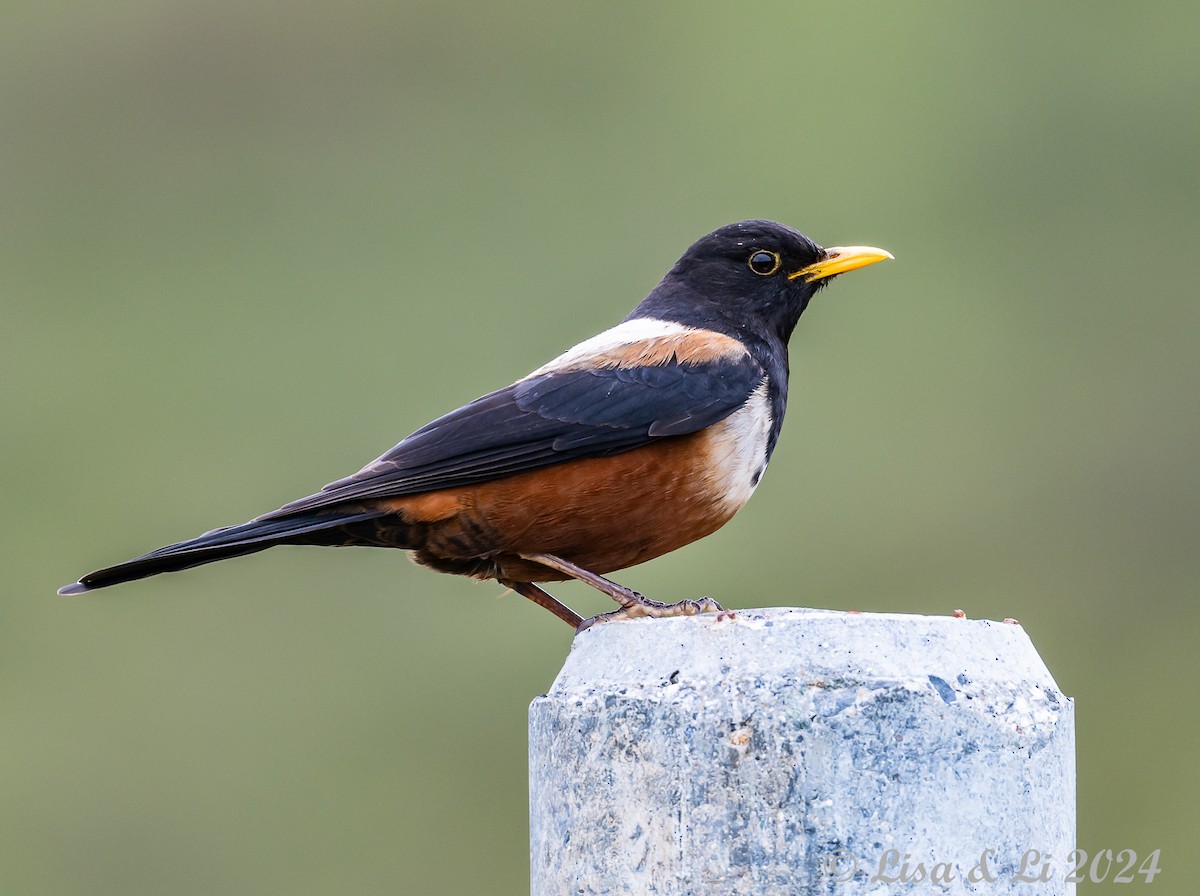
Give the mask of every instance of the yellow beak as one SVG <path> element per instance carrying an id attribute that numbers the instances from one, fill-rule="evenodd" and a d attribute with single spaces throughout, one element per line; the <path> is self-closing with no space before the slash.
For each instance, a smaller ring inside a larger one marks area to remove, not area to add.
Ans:
<path id="1" fill-rule="evenodd" d="M 885 250 L 866 246 L 827 247 L 823 259 L 788 275 L 788 280 L 803 277 L 806 282 L 812 282 L 854 270 L 887 259 L 894 259 L 893 255 Z"/>

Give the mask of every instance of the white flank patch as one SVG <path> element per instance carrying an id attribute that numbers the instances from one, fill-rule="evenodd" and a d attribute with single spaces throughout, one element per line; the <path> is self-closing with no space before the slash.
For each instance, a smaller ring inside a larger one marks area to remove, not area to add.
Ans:
<path id="1" fill-rule="evenodd" d="M 525 379 L 578 365 L 586 359 L 602 355 L 615 349 L 652 339 L 683 334 L 694 330 L 678 323 L 649 318 L 639 318 L 623 322 L 576 345 L 528 375 Z"/>
<path id="2" fill-rule="evenodd" d="M 768 438 L 772 423 L 768 391 L 768 382 L 765 377 L 743 406 L 720 423 L 724 430 L 714 442 L 711 462 L 714 473 L 724 488 L 724 502 L 731 514 L 740 509 L 751 497 L 766 467 Z"/>

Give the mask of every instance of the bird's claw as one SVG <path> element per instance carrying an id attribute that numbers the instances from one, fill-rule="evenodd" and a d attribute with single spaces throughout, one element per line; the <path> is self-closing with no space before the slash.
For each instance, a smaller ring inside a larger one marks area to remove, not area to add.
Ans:
<path id="1" fill-rule="evenodd" d="M 583 621 L 576 629 L 577 633 L 587 630 L 595 624 L 644 618 L 661 618 L 681 616 L 693 616 L 705 613 L 718 613 L 718 619 L 732 618 L 732 612 L 724 610 L 719 603 L 710 597 L 683 600 L 670 604 L 652 600 L 640 596 L 641 600 L 629 603 L 614 611 L 597 615 Z"/>

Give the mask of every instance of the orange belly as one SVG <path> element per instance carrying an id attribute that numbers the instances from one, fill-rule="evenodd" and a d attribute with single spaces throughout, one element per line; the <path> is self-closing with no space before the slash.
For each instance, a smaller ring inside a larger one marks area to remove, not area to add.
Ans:
<path id="1" fill-rule="evenodd" d="M 525 581 L 556 581 L 567 577 L 515 555 L 522 553 L 550 553 L 601 574 L 650 560 L 711 533 L 728 521 L 742 504 L 730 500 L 727 428 L 719 424 L 696 434 L 672 438 L 614 456 L 578 460 L 485 483 L 378 502 L 398 514 L 422 532 L 414 548 L 417 562 L 448 572 Z"/>

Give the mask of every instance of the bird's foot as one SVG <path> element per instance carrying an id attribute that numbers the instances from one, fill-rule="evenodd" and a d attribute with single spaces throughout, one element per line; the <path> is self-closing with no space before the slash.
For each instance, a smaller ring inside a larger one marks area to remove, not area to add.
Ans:
<path id="1" fill-rule="evenodd" d="M 525 559 L 541 564 L 587 584 L 606 594 L 621 605 L 620 609 L 584 620 L 577 625 L 576 632 L 585 630 L 596 623 L 639 618 L 662 618 L 676 616 L 689 616 L 707 612 L 715 612 L 723 614 L 721 618 L 728 618 L 719 603 L 710 597 L 684 600 L 670 604 L 650 599 L 639 593 L 555 555 L 530 553 L 519 555 Z M 525 591 L 520 592 L 544 606 L 548 605 Z M 568 617 L 559 614 L 566 622 Z M 512 588 L 515 584 L 505 582 Z"/>
<path id="2" fill-rule="evenodd" d="M 704 597 L 697 599 L 687 599 L 674 603 L 665 603 L 648 599 L 638 594 L 641 600 L 623 605 L 620 609 L 588 618 L 577 627 L 576 631 L 581 632 L 598 623 L 629 620 L 641 618 L 660 618 L 698 615 L 702 613 L 714 612 L 719 614 L 718 619 L 733 615 L 723 609 L 719 603 L 710 597 Z"/>

